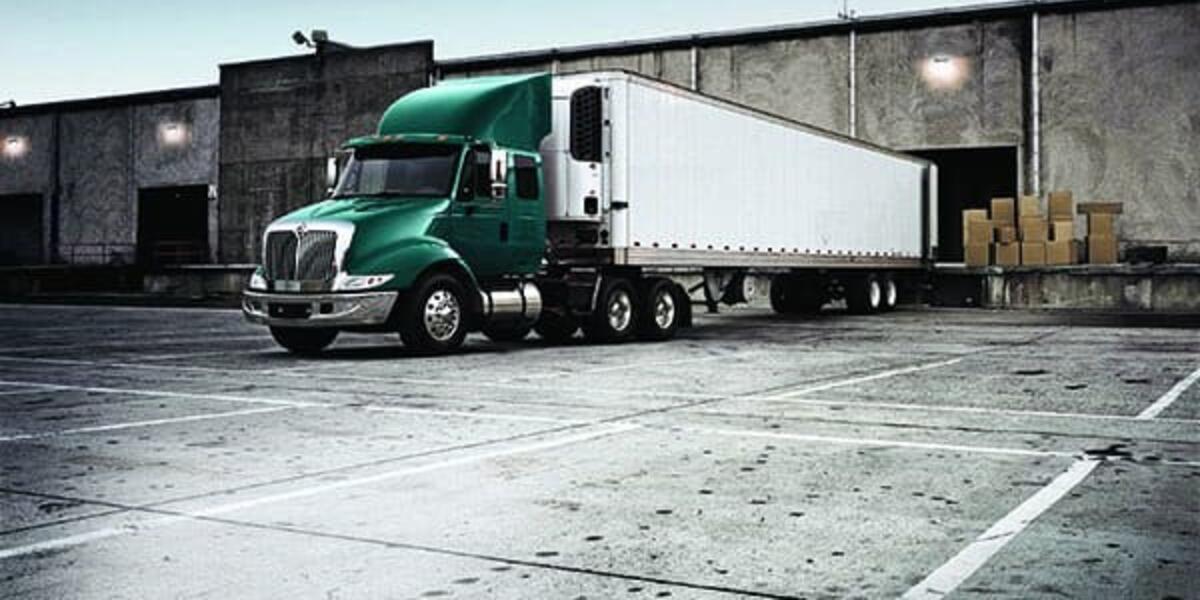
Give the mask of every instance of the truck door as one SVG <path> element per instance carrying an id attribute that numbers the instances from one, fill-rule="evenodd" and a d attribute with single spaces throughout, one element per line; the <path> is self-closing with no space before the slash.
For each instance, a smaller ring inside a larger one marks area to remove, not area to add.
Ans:
<path id="1" fill-rule="evenodd" d="M 510 233 L 506 215 L 507 196 L 499 199 L 492 197 L 489 178 L 490 151 L 485 147 L 475 147 L 466 154 L 450 214 L 450 245 L 463 257 L 478 279 L 493 278 L 509 272 L 511 262 L 506 245 Z"/>
<path id="2" fill-rule="evenodd" d="M 508 241 L 508 249 L 512 257 L 514 273 L 529 274 L 537 271 L 545 251 L 546 235 L 546 216 L 540 159 L 536 154 L 527 155 L 515 154 L 512 160 L 512 167 L 509 171 L 509 190 L 508 211 L 511 229 Z"/>

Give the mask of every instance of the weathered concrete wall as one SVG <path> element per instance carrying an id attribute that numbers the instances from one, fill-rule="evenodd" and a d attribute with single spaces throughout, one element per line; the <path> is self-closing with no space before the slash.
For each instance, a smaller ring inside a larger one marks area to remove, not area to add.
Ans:
<path id="1" fill-rule="evenodd" d="M 1173 260 L 1200 260 L 1200 3 L 1178 5 L 1121 9 L 1046 16 L 1041 18 L 1040 54 L 1043 143 L 1043 189 L 1073 189 L 1077 201 L 1102 200 L 1125 202 L 1125 214 L 1117 221 L 1122 244 L 1166 244 Z"/>
<path id="2" fill-rule="evenodd" d="M 1005 19 L 939 27 L 862 33 L 858 35 L 857 56 L 857 112 L 859 137 L 895 148 L 921 148 L 967 146 L 1020 145 L 1024 140 L 1023 88 L 1026 77 L 1022 60 L 1023 49 L 1027 42 L 1028 22 L 1022 19 Z M 946 59 L 946 76 L 929 70 L 935 57 Z"/>
<path id="3" fill-rule="evenodd" d="M 145 187 L 197 184 L 217 184 L 219 101 L 215 97 L 143 104 L 134 102 L 104 108 L 63 110 L 8 118 L 0 115 L 0 139 L 16 136 L 25 139 L 29 150 L 20 157 L 4 156 L 0 159 L 0 194 L 39 194 L 43 197 L 46 257 L 56 254 L 64 262 L 78 264 L 127 264 L 135 261 L 138 189 Z M 58 177 L 58 248 L 49 249 L 52 227 L 52 196 Z M 184 132 L 179 143 L 165 143 L 160 134 L 165 123 L 173 123 Z M 54 158 L 56 143 L 58 155 L 57 174 Z"/>
<path id="4" fill-rule="evenodd" d="M 1200 313 L 1200 270 L 1192 266 L 1165 266 L 1085 266 L 1051 269 L 1014 269 L 984 276 L 984 305 L 997 308 L 1072 309 Z"/>
<path id="5" fill-rule="evenodd" d="M 382 112 L 399 96 L 427 84 L 432 65 L 432 43 L 425 42 L 344 52 L 331 51 L 300 57 L 226 65 L 221 68 L 220 260 L 227 263 L 255 262 L 260 253 L 261 233 L 267 223 L 287 211 L 319 199 L 325 191 L 325 162 L 347 138 L 372 133 Z"/>

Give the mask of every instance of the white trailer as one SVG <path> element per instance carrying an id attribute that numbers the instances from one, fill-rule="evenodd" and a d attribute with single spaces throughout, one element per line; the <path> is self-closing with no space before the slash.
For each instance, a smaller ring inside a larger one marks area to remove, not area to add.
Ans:
<path id="1" fill-rule="evenodd" d="M 903 275 L 919 271 L 934 257 L 937 233 L 936 168 L 925 160 L 629 72 L 607 71 L 556 76 L 553 80 L 552 129 L 540 148 L 546 176 L 547 216 L 552 249 L 561 264 L 625 266 L 651 272 L 701 271 L 707 274 L 706 298 L 740 300 L 743 273 L 773 273 L 772 302 L 780 312 L 810 312 L 832 299 L 845 298 L 850 307 L 868 313 L 895 305 Z"/>

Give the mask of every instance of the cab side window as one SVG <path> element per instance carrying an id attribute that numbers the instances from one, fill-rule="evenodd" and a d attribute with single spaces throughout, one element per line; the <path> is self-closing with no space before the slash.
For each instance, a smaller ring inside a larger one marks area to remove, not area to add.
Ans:
<path id="1" fill-rule="evenodd" d="M 459 201 L 468 202 L 478 198 L 490 198 L 490 151 L 486 149 L 474 149 L 469 151 L 463 163 L 463 167 L 458 194 Z"/>
<path id="2" fill-rule="evenodd" d="M 515 156 L 514 163 L 516 190 L 516 197 L 524 199 L 537 199 L 539 195 L 536 162 L 533 158 L 524 156 Z"/>

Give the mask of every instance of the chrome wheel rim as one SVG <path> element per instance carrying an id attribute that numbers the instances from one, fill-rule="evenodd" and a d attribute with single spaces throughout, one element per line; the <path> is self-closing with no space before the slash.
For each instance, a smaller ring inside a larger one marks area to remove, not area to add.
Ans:
<path id="1" fill-rule="evenodd" d="M 461 313 L 458 300 L 453 293 L 444 289 L 436 289 L 428 296 L 424 309 L 423 320 L 426 331 L 433 340 L 443 342 L 452 338 L 459 329 L 461 318 Z"/>
<path id="2" fill-rule="evenodd" d="M 632 301 L 628 292 L 624 290 L 617 290 L 610 298 L 607 313 L 608 323 L 612 330 L 619 332 L 626 330 L 631 322 L 632 312 Z"/>
<path id="3" fill-rule="evenodd" d="M 655 299 L 654 308 L 654 320 L 659 329 L 666 330 L 674 323 L 676 309 L 673 294 L 666 290 L 660 291 Z"/>
<path id="4" fill-rule="evenodd" d="M 891 307 L 896 305 L 898 293 L 896 284 L 892 281 L 888 281 L 886 284 L 886 298 L 887 306 Z"/>
<path id="5" fill-rule="evenodd" d="M 880 285 L 878 281 L 871 281 L 868 285 L 869 302 L 871 307 L 878 307 L 881 303 L 882 293 Z"/>

